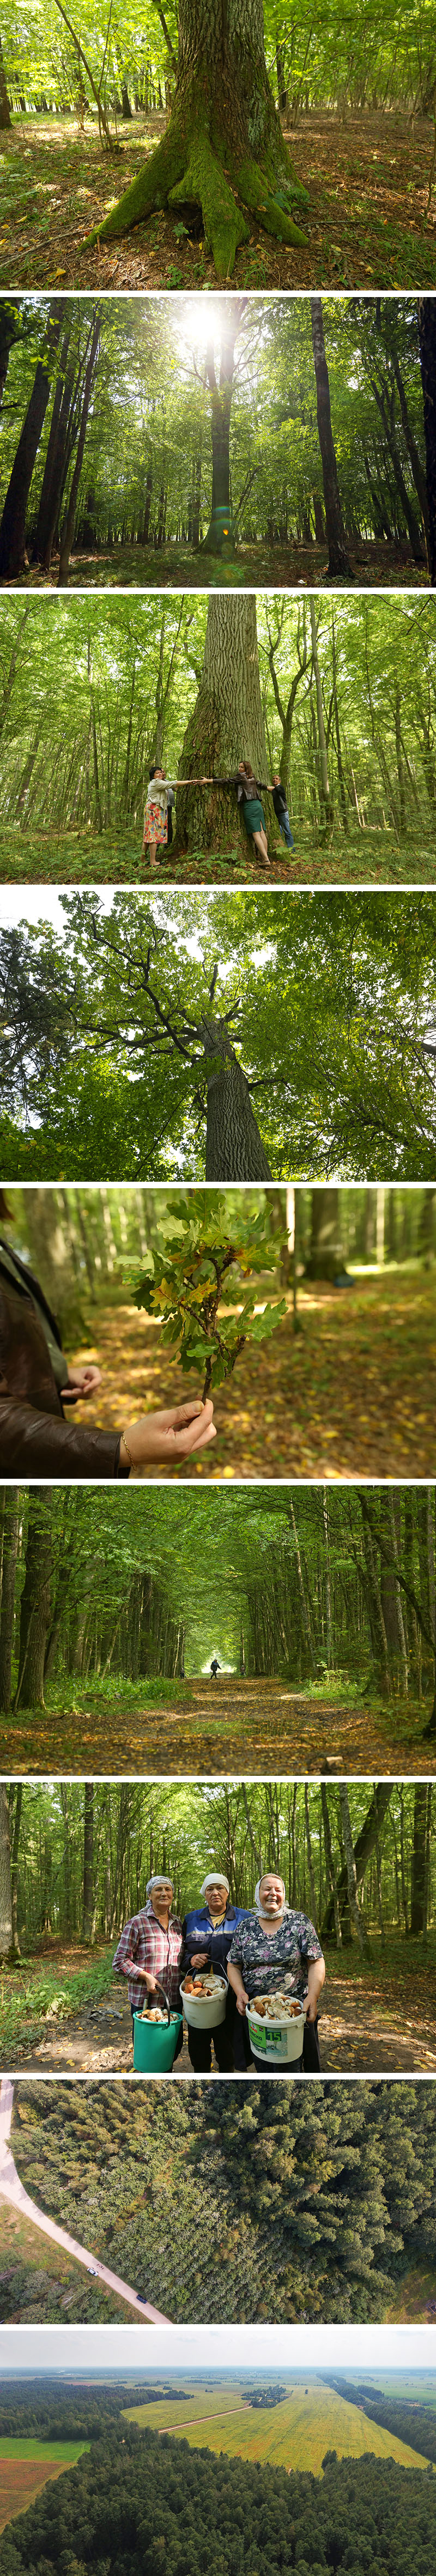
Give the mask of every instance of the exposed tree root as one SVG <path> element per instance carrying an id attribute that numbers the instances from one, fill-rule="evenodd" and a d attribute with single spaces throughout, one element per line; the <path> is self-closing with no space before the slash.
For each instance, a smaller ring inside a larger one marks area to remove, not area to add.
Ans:
<path id="1" fill-rule="evenodd" d="M 168 133 L 151 154 L 145 167 L 104 218 L 83 241 L 84 250 L 99 241 L 115 239 L 166 206 L 176 209 L 183 204 L 200 208 L 205 237 L 211 249 L 217 276 L 226 281 L 233 273 L 237 249 L 250 238 L 243 208 L 254 214 L 265 231 L 292 246 L 304 246 L 305 236 L 286 209 L 286 195 L 305 202 L 307 194 L 292 178 L 275 194 L 273 176 L 246 158 L 236 168 L 233 187 L 207 135 L 195 136 L 187 147 L 184 118 L 183 135 L 173 111 Z"/>

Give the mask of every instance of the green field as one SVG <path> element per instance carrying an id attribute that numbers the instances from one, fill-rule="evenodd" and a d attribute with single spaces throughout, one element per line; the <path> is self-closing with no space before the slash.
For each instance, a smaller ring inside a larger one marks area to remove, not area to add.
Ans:
<path id="1" fill-rule="evenodd" d="M 321 2475 L 323 2458 L 327 2449 L 335 2449 L 339 2455 L 357 2458 L 369 2453 L 383 2459 L 392 2458 L 402 2466 L 428 2469 L 427 2459 L 379 2425 L 369 2422 L 360 2407 L 342 2399 L 335 2390 L 313 2382 L 305 2390 L 300 2381 L 290 2387 L 288 2397 L 272 2409 L 254 2410 L 247 2406 L 239 2389 L 208 2398 L 197 2392 L 189 2403 L 178 2404 L 168 2401 L 126 2410 L 138 2424 L 184 2434 L 191 2447 L 206 2447 L 214 2451 L 295 2471 L 311 2470 L 312 2474 Z"/>
<path id="2" fill-rule="evenodd" d="M 90 2445 L 84 2442 L 64 2441 L 60 2440 L 42 2441 L 35 2437 L 0 2438 L 0 2460 L 14 2460 L 53 2461 L 56 2465 L 61 2460 L 67 2464 L 74 2465 L 83 2452 L 89 2450 Z"/>

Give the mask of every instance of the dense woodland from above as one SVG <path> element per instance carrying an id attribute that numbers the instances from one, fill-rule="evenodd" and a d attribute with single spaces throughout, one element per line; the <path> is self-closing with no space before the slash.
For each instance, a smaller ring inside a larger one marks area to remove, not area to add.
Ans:
<path id="1" fill-rule="evenodd" d="M 176 2321 L 359 2320 L 407 2315 L 411 2282 L 415 2288 L 415 2314 L 424 2314 L 434 2288 L 435 2086 L 409 2083 L 312 2085 L 310 2090 L 264 2081 L 255 2089 L 225 2082 L 181 2087 L 19 2083 L 15 2090 L 12 2138 L 14 2158 L 26 2191 L 56 2219 Z M 436 2461 L 436 2426 L 397 2422 L 391 2421 L 401 2438 Z M 2 2314 L 12 2314 L 27 2295 L 17 2266 L 2 2289 Z M 84 2314 L 93 2315 L 94 2282 L 83 2281 Z M 80 2414 L 67 2429 L 79 2433 L 84 2427 Z M 21 2429 L 11 2409 L 10 2434 Z"/>
<path id="2" fill-rule="evenodd" d="M 0 611 L 0 875 L 6 879 L 113 880 L 148 876 L 148 854 L 140 849 L 149 764 L 159 759 L 172 780 L 195 773 L 232 776 L 243 750 L 267 786 L 277 769 L 288 797 L 295 848 L 289 853 L 279 835 L 271 797 L 264 797 L 272 879 L 433 878 L 436 846 L 436 645 L 434 604 L 399 596 L 308 600 L 268 593 L 257 598 L 219 591 L 199 597 L 67 597 L 46 606 L 4 598 Z M 158 853 L 161 879 L 257 875 L 258 862 L 238 810 L 235 791 L 191 786 L 176 793 L 172 843 Z"/>
<path id="3" fill-rule="evenodd" d="M 278 297 L 68 298 L 60 292 L 37 299 L 23 295 L 0 304 L 4 426 L 0 496 L 0 581 L 66 587 L 69 580 L 83 586 L 196 587 L 238 587 L 340 584 L 425 586 L 435 578 L 434 442 L 435 320 L 433 298 L 284 298 Z"/>
<path id="4" fill-rule="evenodd" d="M 0 989 L 4 1010 L 0 1055 L 2 1083 L 1 1151 L 4 1178 L 54 1178 L 59 1169 L 74 1178 L 173 1179 L 224 1181 L 312 1177 L 316 1180 L 433 1179 L 435 1152 L 436 917 L 434 895 L 217 893 L 113 894 L 111 902 L 87 891 L 61 895 L 63 921 L 50 927 L 42 902 L 39 920 L 4 928 L 0 940 Z"/>
<path id="5" fill-rule="evenodd" d="M 186 2443 L 125 2422 L 122 2435 L 118 2428 L 89 2451 L 55 2486 L 48 2484 L 26 2515 L 10 2523 L 0 2543 L 0 2576 L 32 2576 L 42 2562 L 47 2576 L 72 2559 L 79 2571 L 103 2567 L 130 2576 L 149 2576 L 164 2553 L 168 2576 L 194 2576 L 210 2555 L 212 2529 L 220 2576 L 245 2576 L 255 2551 L 259 2576 L 267 2576 L 270 2569 L 331 2576 L 343 2566 L 350 2576 L 365 2576 L 370 2565 L 376 2576 L 397 2576 L 406 2567 L 408 2576 L 433 2576 L 436 2486 L 431 2466 L 399 2468 L 393 2458 L 344 2458 L 326 2451 L 322 2475 L 260 2466 L 258 2462 L 212 2455 L 205 2445 L 193 2452 Z M 329 2418 L 329 2391 L 315 2390 L 319 2416 Z"/>
<path id="6" fill-rule="evenodd" d="M 100 241 L 98 284 L 198 290 L 214 283 L 219 266 L 242 287 L 373 283 L 403 286 L 434 280 L 434 24 L 431 0 L 387 15 L 377 0 L 356 0 L 351 18 L 303 0 L 296 24 L 283 0 L 266 0 L 256 14 L 247 0 L 236 21 L 239 48 L 235 48 L 232 12 L 227 15 L 227 53 L 216 60 L 216 30 L 208 0 L 196 9 L 195 40 L 185 10 L 123 0 L 114 20 L 104 0 L 83 0 L 79 16 L 73 0 L 64 16 L 53 0 L 44 0 L 36 19 L 25 5 L 3 0 L 0 116 L 4 185 L 3 279 L 16 285 L 18 241 L 20 282 L 42 286 L 60 264 L 68 286 L 94 283 L 96 247 L 82 248 L 87 228 L 104 225 L 122 192 L 131 189 L 129 205 L 113 223 L 114 239 Z M 223 78 L 238 110 L 229 128 L 222 93 Z M 243 140 L 254 158 L 250 184 L 240 162 Z M 269 191 L 259 186 L 269 136 Z M 186 170 L 186 117 L 190 117 L 191 175 Z M 200 164 L 199 136 L 207 123 Z M 154 191 L 161 179 L 161 211 Z M 219 202 L 228 227 L 220 229 Z"/>

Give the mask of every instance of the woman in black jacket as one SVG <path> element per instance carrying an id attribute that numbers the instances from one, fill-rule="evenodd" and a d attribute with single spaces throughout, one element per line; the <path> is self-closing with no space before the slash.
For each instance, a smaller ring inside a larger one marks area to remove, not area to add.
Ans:
<path id="1" fill-rule="evenodd" d="M 0 1236 L 0 1473 L 6 1478 L 97 1480 L 129 1477 L 131 1473 L 158 1464 L 176 1465 L 195 1449 L 202 1449 L 215 1437 L 212 1402 L 191 1401 L 182 1406 L 151 1414 L 110 1432 L 66 1421 L 64 1407 L 92 1397 L 100 1383 L 100 1371 L 94 1367 L 71 1369 L 65 1359 L 57 1324 L 38 1280 Z M 0 1224 L 8 1220 L 9 1212 L 4 1193 L 0 1189 Z"/>

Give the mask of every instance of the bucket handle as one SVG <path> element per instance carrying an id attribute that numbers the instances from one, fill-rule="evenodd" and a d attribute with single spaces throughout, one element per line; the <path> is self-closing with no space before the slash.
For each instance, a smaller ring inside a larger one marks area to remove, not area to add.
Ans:
<path id="1" fill-rule="evenodd" d="M 167 2015 L 167 2025 L 169 2026 L 171 2019 L 171 2010 L 165 1990 L 159 1981 L 156 1978 L 154 1991 L 158 1993 L 166 2007 Z M 148 1999 L 151 2004 L 152 1999 L 151 1994 Z"/>

